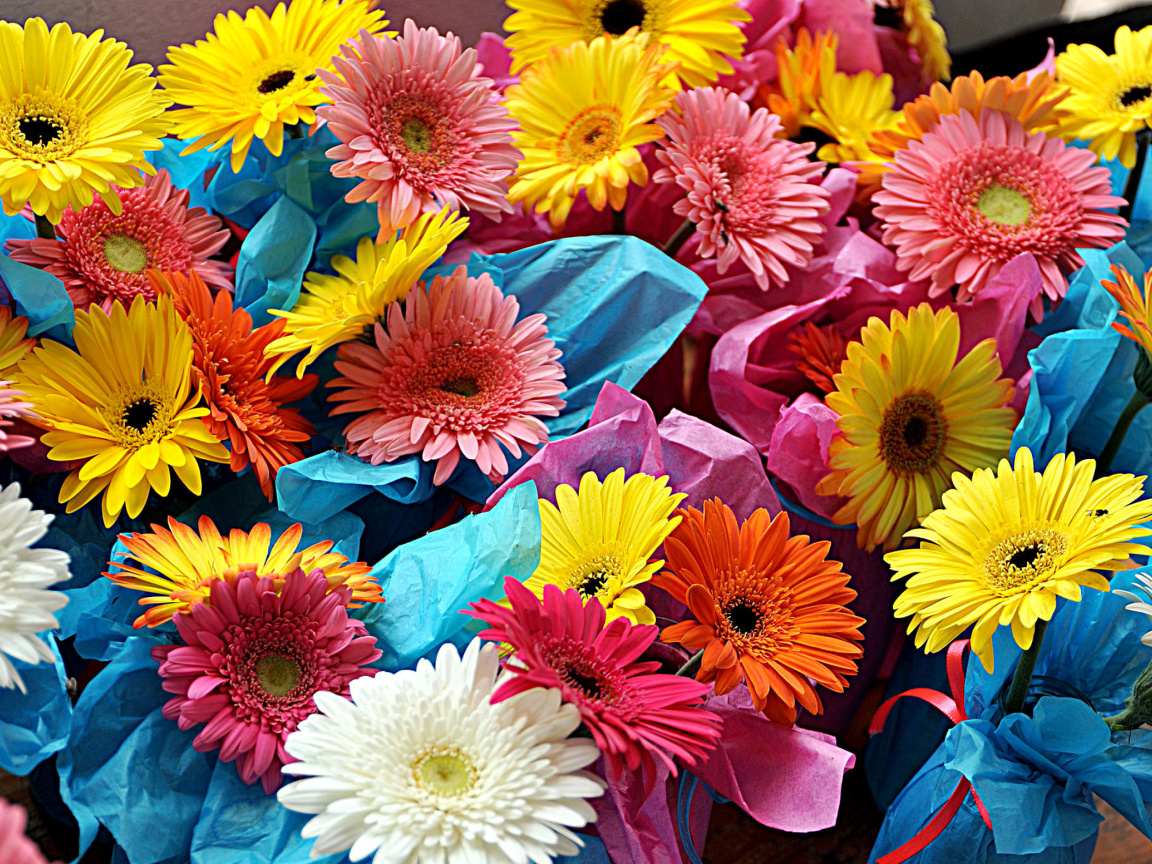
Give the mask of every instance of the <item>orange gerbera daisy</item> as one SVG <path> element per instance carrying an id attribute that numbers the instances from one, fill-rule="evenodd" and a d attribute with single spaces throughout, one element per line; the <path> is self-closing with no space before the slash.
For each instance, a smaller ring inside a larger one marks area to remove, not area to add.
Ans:
<path id="1" fill-rule="evenodd" d="M 805 322 L 804 327 L 788 334 L 788 350 L 800 356 L 795 368 L 802 373 L 826 395 L 836 389 L 833 378 L 838 372 L 847 355 L 847 344 L 834 325 L 819 327 L 810 322 Z"/>
<path id="2" fill-rule="evenodd" d="M 688 507 L 676 511 L 684 519 L 663 543 L 669 569 L 653 577 L 652 584 L 663 588 L 688 607 L 693 618 L 662 630 L 664 642 L 678 642 L 693 651 L 704 650 L 696 680 L 715 683 L 715 693 L 724 695 L 745 680 L 756 708 L 773 720 L 790 725 L 796 720 L 798 704 L 814 715 L 824 710 L 812 682 L 842 693 L 862 653 L 860 626 L 865 622 L 844 606 L 857 596 L 839 562 L 824 559 L 831 546 L 825 541 L 811 543 L 806 535 L 789 537 L 790 523 L 786 512 L 772 518 L 760 508 L 740 527 L 732 510 L 718 499 L 704 503 L 704 512 Z"/>
<path id="3" fill-rule="evenodd" d="M 361 562 L 349 563 L 344 555 L 330 552 L 333 541 L 323 541 L 298 551 L 303 527 L 299 524 L 291 526 L 273 543 L 270 525 L 257 523 L 249 533 L 235 528 L 225 538 L 208 516 L 201 516 L 198 523 L 199 532 L 169 516 L 169 530 L 153 523 L 151 532 L 119 536 L 129 552 L 117 554 L 149 570 L 116 561 L 118 572 L 103 574 L 119 586 L 147 593 L 138 604 L 151 607 L 133 623 L 135 627 L 154 627 L 171 619 L 174 614 L 208 600 L 212 581 L 223 579 L 234 583 L 238 575 L 249 571 L 272 579 L 277 591 L 281 589 L 288 575 L 301 568 L 308 574 L 322 570 L 331 589 L 345 584 L 353 590 L 350 608 L 358 608 L 364 603 L 383 602 L 380 585 L 369 574 L 370 566 Z"/>
<path id="4" fill-rule="evenodd" d="M 316 375 L 265 378 L 276 359 L 265 356 L 266 347 L 282 335 L 285 325 L 283 318 L 253 330 L 251 316 L 243 308 L 233 309 L 231 294 L 219 290 L 214 301 L 208 288 L 196 272 L 186 275 L 153 271 L 148 274 L 155 292 L 170 294 L 178 312 L 193 334 L 194 373 L 210 412 L 202 422 L 220 441 L 231 444 L 230 466 L 236 473 L 251 465 L 266 496 L 273 500 L 275 475 L 280 467 L 303 459 L 302 445 L 309 441 L 316 429 L 295 410 L 282 406 L 310 395 L 319 380 Z"/>
<path id="5" fill-rule="evenodd" d="M 904 105 L 903 114 L 894 128 L 875 131 L 868 144 L 873 157 L 868 161 L 851 164 L 859 170 L 858 187 L 867 197 L 880 189 L 882 175 L 888 170 L 898 151 L 907 149 L 909 142 L 921 140 L 942 117 L 966 111 L 977 121 L 983 109 L 1002 111 L 1020 121 L 1027 132 L 1053 130 L 1056 125 L 1056 108 L 1069 92 L 1068 88 L 1059 86 L 1047 72 L 1041 72 L 1029 81 L 1027 73 L 1022 73 L 1013 78 L 998 76 L 985 80 L 979 72 L 974 71 L 967 75 L 954 78 L 950 87 L 940 82 L 934 83 L 929 92 Z"/>
<path id="6" fill-rule="evenodd" d="M 834 71 L 839 36 L 833 32 L 821 31 L 813 38 L 806 28 L 801 28 L 797 34 L 795 47 L 790 49 L 784 41 L 777 42 L 775 49 L 778 73 L 775 83 L 761 85 L 753 101 L 754 107 L 764 107 L 781 119 L 782 128 L 776 137 L 796 138 L 801 128 L 807 124 L 821 92 L 821 68 Z"/>
<path id="7" fill-rule="evenodd" d="M 1140 291 L 1133 278 L 1122 265 L 1113 265 L 1111 269 L 1118 282 L 1102 281 L 1102 286 L 1120 303 L 1120 314 L 1127 320 L 1127 324 L 1120 322 L 1112 322 L 1113 329 L 1142 346 L 1148 357 L 1152 360 L 1152 272 L 1144 273 L 1144 291 Z"/>

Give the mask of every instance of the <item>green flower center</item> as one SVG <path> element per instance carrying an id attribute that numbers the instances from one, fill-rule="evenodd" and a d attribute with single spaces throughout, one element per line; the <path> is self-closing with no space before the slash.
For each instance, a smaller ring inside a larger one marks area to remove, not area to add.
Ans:
<path id="1" fill-rule="evenodd" d="M 468 376 L 460 376 L 444 381 L 440 386 L 440 390 L 468 398 L 478 395 L 481 389 L 475 378 Z"/>
<path id="2" fill-rule="evenodd" d="M 104 241 L 104 251 L 106 260 L 111 267 L 120 272 L 138 273 L 144 270 L 148 263 L 148 255 L 143 245 L 138 240 L 123 234 L 109 234 Z"/>
<path id="3" fill-rule="evenodd" d="M 295 688 L 300 678 L 300 667 L 295 661 L 282 655 L 268 654 L 263 657 L 257 662 L 256 669 L 258 679 L 265 692 L 274 697 L 283 697 Z"/>
<path id="4" fill-rule="evenodd" d="M 401 126 L 400 134 L 403 141 L 409 150 L 418 153 L 426 153 L 432 148 L 432 135 L 429 126 L 420 118 L 413 116 L 404 120 Z"/>
<path id="5" fill-rule="evenodd" d="M 412 765 L 413 777 L 419 787 L 438 795 L 446 797 L 456 797 L 468 792 L 475 784 L 478 778 L 478 773 L 471 761 L 464 754 L 454 750 L 438 750 L 425 754 Z"/>
<path id="6" fill-rule="evenodd" d="M 977 208 L 986 217 L 997 224 L 1013 226 L 1024 224 L 1030 219 L 1031 203 L 1022 193 L 1007 187 L 995 185 L 989 187 L 982 192 L 977 203 Z"/>

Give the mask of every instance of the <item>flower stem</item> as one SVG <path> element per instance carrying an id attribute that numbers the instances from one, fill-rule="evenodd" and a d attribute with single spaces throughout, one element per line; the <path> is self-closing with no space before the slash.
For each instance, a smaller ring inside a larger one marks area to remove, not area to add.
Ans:
<path id="1" fill-rule="evenodd" d="M 39 214 L 34 214 L 37 237 L 45 239 L 56 239 L 55 227 L 49 221 L 46 216 Z"/>
<path id="2" fill-rule="evenodd" d="M 612 211 L 612 233 L 615 235 L 627 235 L 626 220 L 626 208 Z"/>
<path id="3" fill-rule="evenodd" d="M 1045 620 L 1037 620 L 1032 644 L 1022 655 L 1015 672 L 1005 706 L 1005 714 L 1020 713 L 1023 709 L 1025 700 L 1048 624 Z"/>
<path id="4" fill-rule="evenodd" d="M 1136 141 L 1137 145 L 1136 162 L 1128 177 L 1123 194 L 1126 203 L 1119 210 L 1119 215 L 1127 221 L 1131 221 L 1131 218 L 1138 193 L 1145 163 L 1149 144 L 1149 131 L 1146 127 L 1138 132 Z"/>
<path id="5" fill-rule="evenodd" d="M 704 649 L 701 649 L 679 668 L 676 674 L 679 676 L 694 678 L 701 665 Z"/>
<path id="6" fill-rule="evenodd" d="M 292 124 L 285 127 L 287 134 L 290 139 L 302 139 L 306 137 L 306 133 L 301 123 Z"/>
<path id="7" fill-rule="evenodd" d="M 1149 402 L 1148 398 L 1137 388 L 1118 419 L 1107 441 L 1096 462 L 1096 477 L 1100 477 L 1108 473 L 1112 462 L 1124 440 L 1129 428 L 1137 415 Z"/>
<path id="8" fill-rule="evenodd" d="M 669 256 L 674 259 L 681 248 L 694 231 L 695 227 L 691 220 L 686 218 L 684 221 L 664 246 L 662 251 Z"/>

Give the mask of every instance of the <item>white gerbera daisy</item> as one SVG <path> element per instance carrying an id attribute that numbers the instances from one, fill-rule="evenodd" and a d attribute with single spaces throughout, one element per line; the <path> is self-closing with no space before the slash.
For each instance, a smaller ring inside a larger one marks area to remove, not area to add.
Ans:
<path id="1" fill-rule="evenodd" d="M 595 812 L 584 799 L 602 795 L 603 783 L 582 769 L 600 755 L 592 740 L 567 737 L 581 724 L 576 706 L 561 703 L 558 689 L 536 689 L 491 705 L 499 667 L 497 646 L 473 640 L 461 658 L 452 644 L 441 646 L 435 666 L 423 659 L 415 670 L 358 679 L 350 684 L 351 701 L 324 691 L 314 695 L 319 712 L 304 720 L 286 742 L 287 752 L 301 761 L 284 766 L 285 774 L 309 775 L 280 789 L 279 802 L 291 810 L 318 815 L 305 825 L 301 836 L 315 839 L 312 856 L 347 851 L 354 862 L 374 854 L 373 864 L 548 864 L 554 855 L 575 855 L 582 843 L 571 830 L 595 820 Z"/>
<path id="2" fill-rule="evenodd" d="M 70 579 L 68 555 L 57 549 L 29 548 L 44 536 L 54 516 L 33 509 L 30 501 L 20 497 L 20 485 L 15 483 L 0 489 L 0 687 L 26 689 L 20 676 L 6 655 L 33 665 L 41 661 L 52 662 L 54 656 L 50 647 L 35 634 L 59 626 L 53 613 L 66 605 L 68 598 L 59 592 L 47 590 L 49 585 Z"/>
<path id="3" fill-rule="evenodd" d="M 1113 593 L 1132 601 L 1125 609 L 1146 615 L 1152 621 L 1152 603 L 1143 601 L 1139 595 L 1129 591 L 1116 589 Z M 1139 588 L 1152 602 L 1152 577 L 1141 574 L 1134 577 L 1140 583 Z M 1142 637 L 1143 644 L 1152 646 L 1152 630 Z"/>

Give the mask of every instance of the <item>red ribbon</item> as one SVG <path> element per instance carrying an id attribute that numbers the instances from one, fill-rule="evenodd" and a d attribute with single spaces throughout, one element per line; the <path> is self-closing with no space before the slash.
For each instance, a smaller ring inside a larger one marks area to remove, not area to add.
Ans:
<path id="1" fill-rule="evenodd" d="M 886 700 L 877 711 L 869 728 L 870 735 L 881 732 L 887 718 L 897 701 L 905 697 L 914 697 L 929 703 L 956 724 L 967 720 L 964 704 L 964 679 L 963 657 L 970 640 L 958 640 L 949 647 L 947 655 L 947 668 L 951 697 L 928 688 L 914 688 Z M 981 816 L 990 831 L 992 826 L 989 814 L 967 778 L 962 778 L 951 796 L 929 823 L 913 838 L 892 852 L 877 859 L 877 864 L 902 864 L 932 843 L 956 815 L 967 795 L 971 792 Z"/>

